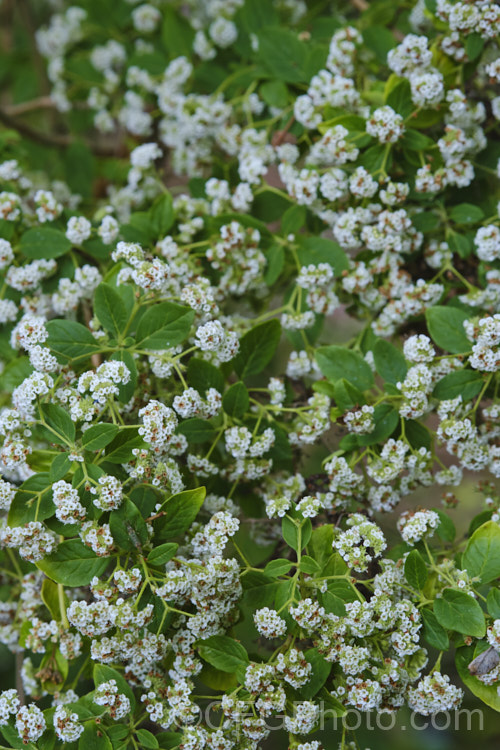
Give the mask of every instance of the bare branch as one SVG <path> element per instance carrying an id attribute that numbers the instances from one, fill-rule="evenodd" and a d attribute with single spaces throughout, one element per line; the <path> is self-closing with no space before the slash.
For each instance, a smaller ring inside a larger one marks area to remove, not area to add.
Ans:
<path id="1" fill-rule="evenodd" d="M 47 133 L 37 130 L 13 117 L 9 112 L 4 109 L 0 108 L 0 121 L 7 127 L 16 131 L 22 135 L 40 144 L 60 148 L 66 148 L 76 141 L 70 135 Z M 87 141 L 88 148 L 97 156 L 116 156 L 121 155 L 122 150 L 122 144 L 118 141 L 114 147 L 104 146 L 98 143 L 90 142 Z"/>
<path id="2" fill-rule="evenodd" d="M 14 117 L 40 109 L 51 109 L 55 107 L 53 100 L 48 96 L 42 96 L 37 98 L 9 106 L 6 110 L 7 114 Z"/>

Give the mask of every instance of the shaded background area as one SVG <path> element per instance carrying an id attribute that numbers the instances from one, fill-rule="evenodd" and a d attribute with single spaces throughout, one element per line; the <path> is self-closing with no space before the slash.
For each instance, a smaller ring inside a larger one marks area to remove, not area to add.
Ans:
<path id="1" fill-rule="evenodd" d="M 46 96 L 49 90 L 43 64 L 33 42 L 33 32 L 48 8 L 42 0 L 3 0 L 0 6 L 0 104 L 28 126 L 43 132 L 49 130 L 64 139 L 63 120 L 68 117 L 73 130 L 81 138 L 63 150 L 55 144 L 51 147 L 33 138 L 24 141 L 23 148 L 34 170 L 49 170 L 53 178 L 65 179 L 72 189 L 83 196 L 83 206 L 95 198 L 104 195 L 107 182 L 124 177 L 128 166 L 115 158 L 99 160 L 94 157 L 84 141 L 91 120 L 87 113 L 78 111 L 62 116 L 43 106 L 31 113 L 14 108 L 20 103 Z M 431 727 L 423 731 L 412 730 L 408 710 L 400 710 L 396 727 L 387 731 L 362 729 L 357 732 L 358 746 L 372 750 L 469 750 L 479 744 L 485 750 L 495 750 L 500 747 L 500 716 L 466 691 L 462 709 L 482 710 L 482 723 L 477 713 L 473 715 L 469 729 L 466 715 L 461 713 L 457 728 L 439 730 Z M 459 501 L 457 509 L 450 512 L 457 528 L 457 538 L 463 537 L 473 516 L 482 509 L 482 500 L 474 488 L 481 477 L 469 473 L 461 486 L 453 490 Z M 325 330 L 330 343 L 341 343 L 356 335 L 361 327 L 340 309 L 331 319 Z M 342 433 L 338 427 L 334 427 L 330 436 L 331 446 L 322 445 L 311 450 L 303 465 L 306 475 L 321 471 L 321 461 L 330 450 L 335 450 Z M 410 506 L 440 507 L 441 489 L 435 487 L 417 491 L 405 499 L 398 508 L 398 513 Z M 0 690 L 15 687 L 15 659 L 5 646 L 0 646 Z M 257 564 L 270 555 L 273 547 L 259 548 L 248 535 L 242 534 L 237 541 L 252 562 Z M 312 738 L 321 740 L 326 750 L 338 749 L 342 733 L 331 726 Z M 396 513 L 377 518 L 391 546 L 401 541 L 395 529 Z M 265 746 L 270 750 L 285 750 L 289 745 L 283 732 L 273 732 Z M 455 669 L 452 652 L 443 658 L 443 667 L 453 677 L 456 684 L 461 684 Z M 238 625 L 237 632 L 246 633 L 250 641 L 252 624 L 248 618 Z M 429 665 L 433 663 L 436 655 L 430 652 Z"/>

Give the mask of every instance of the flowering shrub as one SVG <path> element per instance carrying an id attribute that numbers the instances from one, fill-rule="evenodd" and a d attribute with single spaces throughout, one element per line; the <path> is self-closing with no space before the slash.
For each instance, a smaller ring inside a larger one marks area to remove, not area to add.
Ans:
<path id="1" fill-rule="evenodd" d="M 350 709 L 396 711 L 405 705 L 424 716 L 458 707 L 466 688 L 490 707 L 500 711 L 500 493 L 500 405 L 496 399 L 500 366 L 500 48 L 500 4 L 420 0 L 404 11 L 390 0 L 327 3 L 301 0 L 193 0 L 180 4 L 158 0 L 81 0 L 80 5 L 33 2 L 36 49 L 50 83 L 50 94 L 0 109 L 0 198 L 1 348 L 4 366 L 0 376 L 1 642 L 19 657 L 20 680 L 0 695 L 0 731 L 11 748 L 242 750 L 264 747 L 277 716 L 293 750 L 347 747 L 345 732 L 329 745 L 314 737 L 326 710 L 338 717 Z M 464 477 L 477 483 L 475 516 L 466 535 L 457 534 L 451 515 Z M 34 140 L 59 154 L 42 174 L 30 164 Z M 31 125 L 33 110 L 51 108 Z"/>

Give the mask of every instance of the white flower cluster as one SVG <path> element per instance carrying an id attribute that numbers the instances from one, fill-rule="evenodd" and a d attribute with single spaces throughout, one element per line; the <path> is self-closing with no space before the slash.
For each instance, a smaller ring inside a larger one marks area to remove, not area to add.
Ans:
<path id="1" fill-rule="evenodd" d="M 354 513 L 347 521 L 348 529 L 340 533 L 333 541 L 334 547 L 350 567 L 358 571 L 363 571 L 367 569 L 369 563 L 375 558 L 381 555 L 387 545 L 383 534 L 377 525 L 359 513 Z"/>
<path id="2" fill-rule="evenodd" d="M 64 705 L 61 705 L 56 707 L 53 718 L 54 729 L 58 739 L 64 742 L 70 743 L 77 741 L 84 730 L 84 726 L 79 722 L 79 718 L 77 714 Z"/>
<path id="3" fill-rule="evenodd" d="M 435 511 L 429 510 L 419 510 L 417 511 L 405 511 L 398 519 L 397 525 L 402 537 L 406 543 L 413 545 L 423 539 L 431 538 L 440 523 L 439 515 Z"/>
<path id="4" fill-rule="evenodd" d="M 254 614 L 254 622 L 257 629 L 260 634 L 267 638 L 277 638 L 284 635 L 288 629 L 285 621 L 276 611 L 266 607 L 257 610 Z"/>
<path id="5" fill-rule="evenodd" d="M 472 354 L 470 358 L 470 365 L 475 369 L 488 372 L 496 372 L 500 367 L 500 314 L 495 315 L 482 318 L 477 322 L 477 328 L 472 326 L 467 320 L 466 330 L 470 338 L 475 342 L 472 348 Z"/>
<path id="6" fill-rule="evenodd" d="M 129 698 L 124 694 L 119 692 L 116 680 L 112 679 L 107 682 L 102 682 L 97 687 L 94 696 L 94 701 L 97 705 L 102 706 L 107 708 L 112 718 L 118 720 L 128 715 L 130 711 L 131 707 Z"/>
<path id="7" fill-rule="evenodd" d="M 463 695 L 463 691 L 451 683 L 449 676 L 440 673 L 436 671 L 422 678 L 415 688 L 410 689 L 408 697 L 408 703 L 411 709 L 416 712 L 423 715 L 430 715 L 442 711 L 448 711 L 456 708 L 460 705 Z"/>
<path id="8" fill-rule="evenodd" d="M 56 518 L 64 524 L 76 523 L 82 520 L 86 517 L 86 511 L 80 501 L 78 491 L 67 482 L 62 479 L 52 485 L 52 499 L 56 507 Z"/>

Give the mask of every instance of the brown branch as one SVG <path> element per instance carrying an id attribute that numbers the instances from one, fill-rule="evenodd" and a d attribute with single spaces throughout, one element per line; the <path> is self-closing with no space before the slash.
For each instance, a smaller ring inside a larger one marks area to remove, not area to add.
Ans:
<path id="1" fill-rule="evenodd" d="M 14 130 L 31 140 L 44 145 L 60 148 L 66 148 L 75 142 L 72 136 L 47 133 L 37 130 L 13 117 L 9 112 L 4 109 L 0 108 L 0 121 L 9 128 Z M 114 147 L 104 146 L 100 144 L 86 141 L 86 144 L 94 155 L 109 157 L 118 155 L 121 144 L 119 143 Z"/>
<path id="2" fill-rule="evenodd" d="M 161 511 L 145 519 L 146 522 L 150 522 L 166 515 L 168 514 L 164 511 Z"/>
<path id="3" fill-rule="evenodd" d="M 16 687 L 18 694 L 19 700 L 21 705 L 25 705 L 25 697 L 24 686 L 22 676 L 22 672 L 24 657 L 24 651 L 20 651 L 16 652 L 15 657 L 15 667 Z"/>
<path id="4" fill-rule="evenodd" d="M 66 147 L 70 145 L 72 141 L 71 137 L 64 135 L 49 134 L 36 130 L 25 123 L 21 122 L 14 118 L 3 109 L 0 108 L 0 121 L 9 128 L 15 130 L 19 133 L 34 141 L 44 145 L 60 147 Z"/>
<path id="5" fill-rule="evenodd" d="M 8 116 L 14 117 L 40 109 L 51 109 L 55 107 L 53 100 L 48 96 L 42 96 L 34 99 L 9 106 L 5 111 Z"/>

